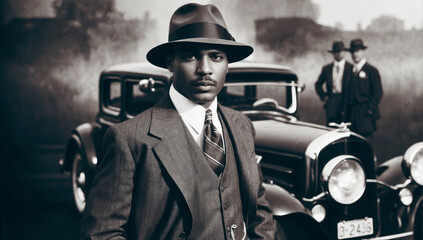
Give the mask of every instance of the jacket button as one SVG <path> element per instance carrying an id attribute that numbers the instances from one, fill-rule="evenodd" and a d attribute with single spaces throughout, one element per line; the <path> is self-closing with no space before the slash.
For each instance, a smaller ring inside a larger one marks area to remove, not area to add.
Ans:
<path id="1" fill-rule="evenodd" d="M 181 232 L 179 235 L 179 238 L 187 238 L 187 234 L 185 232 Z"/>
<path id="2" fill-rule="evenodd" d="M 224 204 L 224 210 L 227 210 L 229 208 L 228 204 Z"/>

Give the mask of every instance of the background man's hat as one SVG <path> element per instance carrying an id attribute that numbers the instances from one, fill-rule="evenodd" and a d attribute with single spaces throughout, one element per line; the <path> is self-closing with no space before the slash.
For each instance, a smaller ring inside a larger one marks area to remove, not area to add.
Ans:
<path id="1" fill-rule="evenodd" d="M 336 52 L 345 51 L 346 49 L 343 41 L 334 41 L 332 45 L 332 49 L 329 49 L 328 52 L 334 53 Z"/>
<path id="2" fill-rule="evenodd" d="M 351 40 L 350 44 L 350 48 L 348 49 L 351 53 L 352 52 L 359 50 L 363 50 L 367 48 L 367 46 L 365 46 L 362 40 L 363 39 L 355 39 Z"/>
<path id="3" fill-rule="evenodd" d="M 147 60 L 151 63 L 160 67 L 167 68 L 167 55 L 171 53 L 176 46 L 187 46 L 191 44 L 214 46 L 227 54 L 229 63 L 239 61 L 249 56 L 253 51 L 252 47 L 236 41 L 228 31 L 222 15 L 216 6 L 210 4 L 206 5 L 202 5 L 194 3 L 190 3 L 182 6 L 175 11 L 170 20 L 168 42 L 157 46 L 151 49 L 147 54 Z"/>

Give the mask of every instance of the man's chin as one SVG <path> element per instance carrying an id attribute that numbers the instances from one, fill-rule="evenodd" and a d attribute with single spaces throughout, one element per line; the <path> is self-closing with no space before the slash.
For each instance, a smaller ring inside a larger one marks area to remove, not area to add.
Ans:
<path id="1" fill-rule="evenodd" d="M 203 106 L 208 107 L 212 103 L 216 96 L 215 94 L 211 93 L 201 93 L 199 94 L 195 94 L 191 100 L 196 103 Z"/>

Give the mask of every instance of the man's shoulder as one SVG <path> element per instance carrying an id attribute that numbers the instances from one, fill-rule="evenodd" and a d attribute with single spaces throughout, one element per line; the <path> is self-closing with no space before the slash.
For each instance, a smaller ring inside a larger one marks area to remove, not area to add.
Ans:
<path id="1" fill-rule="evenodd" d="M 373 65 L 368 62 L 366 62 L 363 66 L 363 68 L 365 68 L 371 71 L 378 71 L 378 69 Z"/>
<path id="2" fill-rule="evenodd" d="M 331 62 L 327 64 L 322 67 L 322 69 L 328 70 L 326 69 L 332 69 L 334 64 L 335 63 Z"/>
<path id="3" fill-rule="evenodd" d="M 237 121 L 237 124 L 243 124 L 252 125 L 250 119 L 244 114 L 239 111 L 233 109 L 220 105 L 221 111 L 228 120 Z"/>
<path id="4" fill-rule="evenodd" d="M 347 61 L 345 61 L 345 67 L 343 68 L 351 68 L 352 69 L 353 68 L 353 64 Z"/>
<path id="5" fill-rule="evenodd" d="M 140 130 L 145 129 L 147 130 L 150 122 L 151 120 L 151 113 L 153 108 L 150 108 L 139 114 L 131 118 L 120 123 L 114 125 L 113 127 L 117 129 L 122 132 L 128 132 L 126 133 L 135 132 L 140 132 Z"/>

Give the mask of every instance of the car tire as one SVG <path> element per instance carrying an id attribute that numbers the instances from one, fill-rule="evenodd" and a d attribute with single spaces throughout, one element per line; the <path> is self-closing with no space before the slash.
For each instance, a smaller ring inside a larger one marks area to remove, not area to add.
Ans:
<path id="1" fill-rule="evenodd" d="M 72 187 L 72 192 L 76 209 L 80 214 L 84 211 L 86 203 L 86 195 L 87 191 L 86 182 L 86 172 L 85 174 L 86 164 L 82 158 L 82 154 L 79 148 L 76 148 L 72 155 L 73 162 L 72 165 L 71 175 Z"/>

